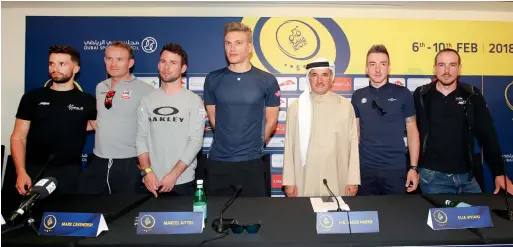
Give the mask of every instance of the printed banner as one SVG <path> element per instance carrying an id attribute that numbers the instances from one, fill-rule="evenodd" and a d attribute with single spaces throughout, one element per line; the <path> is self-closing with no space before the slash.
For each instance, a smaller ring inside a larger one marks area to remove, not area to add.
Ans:
<path id="1" fill-rule="evenodd" d="M 430 82 L 433 77 L 434 58 L 437 51 L 450 47 L 459 51 L 462 59 L 462 80 L 482 89 L 496 126 L 503 154 L 507 162 L 510 177 L 513 177 L 513 122 L 513 69 L 513 22 L 454 21 L 371 19 L 267 17 L 65 17 L 29 16 L 26 20 L 25 91 L 44 86 L 48 79 L 48 46 L 62 44 L 77 48 L 81 53 L 81 69 L 76 81 L 82 90 L 94 95 L 96 85 L 107 77 L 103 58 L 105 49 L 112 41 L 124 41 L 135 49 L 135 65 L 132 73 L 156 88 L 160 85 L 157 67 L 160 49 L 166 44 L 171 42 L 181 44 L 188 54 L 189 60 L 187 75 L 183 85 L 202 97 L 205 77 L 209 72 L 226 66 L 223 38 L 225 23 L 241 21 L 253 29 L 254 50 L 251 61 L 254 66 L 271 73 L 278 79 L 282 92 L 278 127 L 265 152 L 272 154 L 272 193 L 276 196 L 282 196 L 280 173 L 283 166 L 283 154 L 286 113 L 287 107 L 296 100 L 306 85 L 305 65 L 321 56 L 336 62 L 336 77 L 333 91 L 349 98 L 355 90 L 368 86 L 368 79 L 365 74 L 365 63 L 367 51 L 373 44 L 383 44 L 389 49 L 391 66 L 391 82 L 405 86 L 412 92 L 419 86 Z M 212 142 L 212 131 L 206 119 L 205 137 L 202 152 L 207 152 Z M 89 135 L 84 150 L 84 162 L 92 151 L 95 136 Z M 493 191 L 493 180 L 487 167 L 485 168 L 486 191 Z M 55 30 L 74 30 L 74 36 L 65 32 L 48 32 L 49 25 Z M 373 27 L 372 31 L 365 31 L 369 25 Z"/>

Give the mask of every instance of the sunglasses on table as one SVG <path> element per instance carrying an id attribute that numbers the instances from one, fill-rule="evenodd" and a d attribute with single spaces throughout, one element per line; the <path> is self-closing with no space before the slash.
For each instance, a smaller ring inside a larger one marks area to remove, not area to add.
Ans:
<path id="1" fill-rule="evenodd" d="M 104 104 L 107 109 L 110 109 L 112 107 L 112 103 L 114 95 L 115 95 L 115 91 L 113 90 L 111 90 L 106 94 Z"/>
<path id="2" fill-rule="evenodd" d="M 381 116 L 382 116 L 387 113 L 386 112 L 386 111 L 377 104 L 375 100 L 373 100 L 372 103 L 372 108 L 374 109 L 378 109 L 379 112 Z"/>
<path id="3" fill-rule="evenodd" d="M 230 227 L 233 233 L 238 234 L 242 233 L 245 229 L 249 234 L 253 234 L 258 232 L 261 226 L 261 221 L 258 222 L 260 223 L 254 224 L 250 224 L 246 225 L 242 224 L 239 224 L 238 221 L 234 220 L 231 225 Z"/>

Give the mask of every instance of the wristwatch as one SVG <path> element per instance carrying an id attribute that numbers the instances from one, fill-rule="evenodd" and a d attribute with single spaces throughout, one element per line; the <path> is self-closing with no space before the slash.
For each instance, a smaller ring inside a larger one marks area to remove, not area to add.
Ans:
<path id="1" fill-rule="evenodd" d="M 141 176 L 143 177 L 147 175 L 148 173 L 153 172 L 152 168 L 150 167 L 148 168 L 144 168 L 146 169 L 141 170 Z"/>
<path id="2" fill-rule="evenodd" d="M 408 169 L 416 171 L 418 174 L 418 166 L 410 166 L 410 168 Z"/>

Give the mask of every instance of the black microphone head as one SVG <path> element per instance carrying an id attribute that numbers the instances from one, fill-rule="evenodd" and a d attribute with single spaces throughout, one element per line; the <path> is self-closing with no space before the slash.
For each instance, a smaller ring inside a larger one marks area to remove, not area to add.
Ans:
<path id="1" fill-rule="evenodd" d="M 241 190 L 242 189 L 242 185 L 239 185 L 235 186 L 236 190 Z"/>
<path id="2" fill-rule="evenodd" d="M 56 188 L 58 184 L 57 180 L 55 178 L 51 177 L 47 177 L 40 180 L 34 185 L 30 191 L 33 195 L 34 194 L 36 193 L 40 195 L 38 199 L 43 199 L 51 194 Z"/>
<path id="3" fill-rule="evenodd" d="M 323 179 L 323 182 L 326 186 L 327 184 L 327 180 L 325 179 Z"/>

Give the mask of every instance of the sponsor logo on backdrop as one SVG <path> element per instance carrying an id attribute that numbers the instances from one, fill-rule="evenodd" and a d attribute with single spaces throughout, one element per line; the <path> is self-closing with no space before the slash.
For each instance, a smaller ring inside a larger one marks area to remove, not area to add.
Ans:
<path id="1" fill-rule="evenodd" d="M 203 142 L 203 147 L 206 148 L 210 147 L 211 146 L 213 141 L 213 137 L 204 137 Z"/>
<path id="2" fill-rule="evenodd" d="M 506 162 L 513 162 L 513 154 L 509 153 L 511 154 L 503 154 L 503 158 L 505 161 Z"/>
<path id="3" fill-rule="evenodd" d="M 308 82 L 306 77 L 300 77 L 299 80 L 299 90 L 301 91 L 305 91 L 306 87 L 307 89 L 307 84 Z"/>
<path id="4" fill-rule="evenodd" d="M 139 79 L 147 83 L 156 89 L 160 87 L 160 85 L 159 81 L 160 81 L 159 77 L 136 77 Z"/>
<path id="5" fill-rule="evenodd" d="M 430 78 L 408 78 L 407 81 L 407 88 L 412 92 L 413 92 L 420 86 L 431 83 L 432 81 L 432 79 Z"/>
<path id="6" fill-rule="evenodd" d="M 278 121 L 286 121 L 287 113 L 286 111 L 279 111 L 279 116 Z"/>
<path id="7" fill-rule="evenodd" d="M 283 148 L 285 143 L 285 138 L 283 137 L 271 137 L 268 144 L 267 143 L 267 147 L 272 148 Z"/>
<path id="8" fill-rule="evenodd" d="M 140 50 L 139 45 L 140 47 L 140 43 L 139 41 L 129 40 L 86 40 L 82 43 L 84 44 L 83 49 L 85 51 L 102 51 L 106 49 L 110 44 L 116 41 L 120 41 L 126 43 L 130 45 L 134 51 L 136 51 Z"/>
<path id="9" fill-rule="evenodd" d="M 335 77 L 331 90 L 333 91 L 342 92 L 347 92 L 352 91 L 352 78 L 342 77 Z"/>
<path id="10" fill-rule="evenodd" d="M 272 188 L 282 188 L 282 174 L 272 174 L 272 178 L 271 176 L 272 182 Z"/>
<path id="11" fill-rule="evenodd" d="M 286 131 L 286 124 L 278 123 L 273 133 L 276 134 L 280 134 L 284 135 Z"/>
<path id="12" fill-rule="evenodd" d="M 390 82 L 397 85 L 401 86 L 405 86 L 406 84 L 405 78 L 389 78 L 389 82 Z"/>
<path id="13" fill-rule="evenodd" d="M 142 50 L 147 53 L 153 53 L 157 48 L 158 44 L 156 39 L 152 37 L 147 37 L 142 40 L 141 45 Z"/>
<path id="14" fill-rule="evenodd" d="M 339 25 L 333 19 L 327 18 L 311 18 L 307 17 L 303 18 L 271 17 L 255 18 L 248 17 L 243 19 L 242 22 L 248 25 L 253 29 L 255 37 L 259 37 L 259 39 L 255 39 L 254 46 L 255 55 L 251 59 L 253 64 L 262 64 L 265 70 L 272 73 L 291 74 L 302 74 L 306 73 L 305 66 L 319 57 L 324 57 L 331 61 L 335 61 L 335 64 L 339 73 L 344 73 L 349 62 L 349 44 L 347 38 Z"/>
<path id="15" fill-rule="evenodd" d="M 271 164 L 273 168 L 283 168 L 283 159 L 284 155 L 282 154 L 272 154 L 271 157 Z"/>
<path id="16" fill-rule="evenodd" d="M 276 77 L 277 80 L 281 91 L 296 91 L 297 89 L 297 78 L 295 77 Z"/>
<path id="17" fill-rule="evenodd" d="M 512 110 L 513 110 L 513 80 L 511 83 L 507 85 L 504 95 L 507 106 Z"/>
<path id="18" fill-rule="evenodd" d="M 362 88 L 367 87 L 369 84 L 369 79 L 367 78 L 354 78 L 354 89 L 355 91 Z"/>
<path id="19" fill-rule="evenodd" d="M 189 90 L 194 91 L 202 91 L 204 90 L 204 86 L 205 78 L 207 77 L 190 77 L 189 80 Z"/>
<path id="20" fill-rule="evenodd" d="M 280 108 L 286 108 L 287 106 L 287 99 L 282 97 L 280 97 Z"/>

